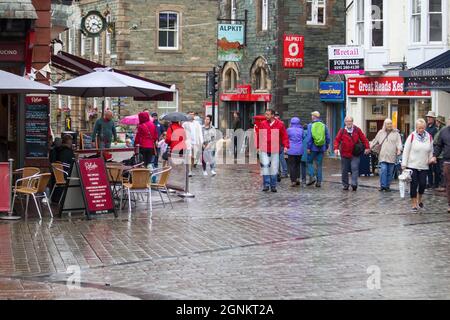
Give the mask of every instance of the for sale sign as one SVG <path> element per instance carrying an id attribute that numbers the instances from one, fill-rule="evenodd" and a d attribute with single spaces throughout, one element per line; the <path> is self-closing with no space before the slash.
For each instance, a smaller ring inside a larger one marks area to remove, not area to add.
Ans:
<path id="1" fill-rule="evenodd" d="M 284 35 L 284 47 L 283 62 L 284 68 L 304 68 L 304 37 L 299 35 Z"/>
<path id="2" fill-rule="evenodd" d="M 328 46 L 329 58 L 329 74 L 364 74 L 364 50 L 362 46 Z"/>

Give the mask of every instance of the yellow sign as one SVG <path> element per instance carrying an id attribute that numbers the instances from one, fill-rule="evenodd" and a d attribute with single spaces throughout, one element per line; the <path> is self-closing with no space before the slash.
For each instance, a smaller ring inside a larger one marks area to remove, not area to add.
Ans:
<path id="1" fill-rule="evenodd" d="M 393 110 L 392 115 L 393 128 L 396 129 L 398 128 L 398 111 L 394 111 Z"/>

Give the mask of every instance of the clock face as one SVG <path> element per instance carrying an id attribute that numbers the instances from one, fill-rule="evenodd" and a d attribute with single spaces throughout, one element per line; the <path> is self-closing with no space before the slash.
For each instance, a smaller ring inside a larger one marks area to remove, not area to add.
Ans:
<path id="1" fill-rule="evenodd" d="M 93 35 L 97 35 L 103 31 L 105 27 L 105 22 L 104 18 L 98 13 L 96 12 L 91 12 L 87 14 L 83 20 L 83 27 L 89 34 Z"/>

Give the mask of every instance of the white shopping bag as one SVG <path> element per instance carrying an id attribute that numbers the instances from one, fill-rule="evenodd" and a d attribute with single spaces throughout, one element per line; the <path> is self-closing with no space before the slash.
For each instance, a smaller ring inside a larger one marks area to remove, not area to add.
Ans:
<path id="1" fill-rule="evenodd" d="M 399 186 L 400 196 L 401 198 L 405 198 L 406 188 L 407 183 L 411 181 L 411 178 L 412 170 L 406 168 L 398 178 L 399 180 Z"/>

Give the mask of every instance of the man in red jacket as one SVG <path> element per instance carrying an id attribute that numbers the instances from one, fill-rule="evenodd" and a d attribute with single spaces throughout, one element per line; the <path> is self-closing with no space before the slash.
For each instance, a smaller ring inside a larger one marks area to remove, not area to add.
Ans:
<path id="1" fill-rule="evenodd" d="M 260 123 L 256 139 L 257 143 L 257 148 L 260 153 L 260 161 L 262 170 L 261 174 L 263 175 L 263 191 L 266 192 L 270 190 L 273 192 L 277 192 L 277 176 L 279 167 L 280 153 L 280 147 L 283 146 L 286 153 L 289 148 L 289 141 L 286 129 L 283 123 L 279 120 L 275 119 L 275 111 L 271 109 L 268 109 L 265 114 L 266 120 Z"/>
<path id="2" fill-rule="evenodd" d="M 352 187 L 353 191 L 357 191 L 359 172 L 360 156 L 364 153 L 367 155 L 370 151 L 369 143 L 365 135 L 362 130 L 353 124 L 353 118 L 349 116 L 344 119 L 345 124 L 344 128 L 340 130 L 335 140 L 334 145 L 335 154 L 341 157 L 342 178 L 343 188 L 345 190 L 349 190 L 349 179 L 348 175 L 350 171 L 352 175 Z M 355 147 L 357 145 L 361 145 L 359 146 Z"/>

